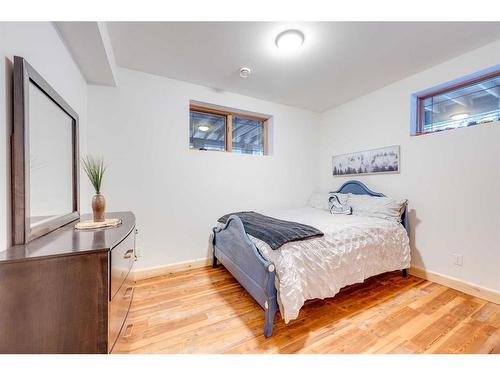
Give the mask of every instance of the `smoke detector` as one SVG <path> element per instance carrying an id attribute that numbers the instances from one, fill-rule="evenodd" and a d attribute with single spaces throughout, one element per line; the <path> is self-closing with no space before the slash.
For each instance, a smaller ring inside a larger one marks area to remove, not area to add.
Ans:
<path id="1" fill-rule="evenodd" d="M 251 74 L 251 69 L 247 67 L 243 67 L 240 69 L 240 73 L 239 73 L 241 78 L 248 78 Z"/>

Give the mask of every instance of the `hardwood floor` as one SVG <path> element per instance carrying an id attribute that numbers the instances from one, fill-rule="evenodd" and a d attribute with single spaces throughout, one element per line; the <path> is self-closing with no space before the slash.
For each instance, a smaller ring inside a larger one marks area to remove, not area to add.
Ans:
<path id="1" fill-rule="evenodd" d="M 273 336 L 267 339 L 263 336 L 264 312 L 222 266 L 217 269 L 202 268 L 139 281 L 136 286 L 133 303 L 124 329 L 112 353 L 500 353 L 500 306 L 440 285 L 411 276 L 404 279 L 399 271 L 370 278 L 364 283 L 344 288 L 335 298 L 308 301 L 298 317 L 286 327 L 278 314 Z"/>

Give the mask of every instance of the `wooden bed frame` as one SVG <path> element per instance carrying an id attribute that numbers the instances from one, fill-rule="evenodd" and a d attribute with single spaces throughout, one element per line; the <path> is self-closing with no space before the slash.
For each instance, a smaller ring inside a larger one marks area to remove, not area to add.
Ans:
<path id="1" fill-rule="evenodd" d="M 259 304 L 265 311 L 265 318 L 264 335 L 269 338 L 272 334 L 275 315 L 278 309 L 277 292 L 275 285 L 275 266 L 261 255 L 246 233 L 242 222 L 237 216 L 231 215 L 223 227 L 213 229 L 213 268 L 217 267 L 219 260 L 227 269 Z M 335 193 L 348 193 L 381 197 L 386 196 L 381 193 L 374 192 L 359 181 L 352 180 L 343 184 Z M 407 207 L 405 207 L 402 217 L 402 225 L 409 231 Z M 407 277 L 407 269 L 403 270 L 403 276 Z"/>

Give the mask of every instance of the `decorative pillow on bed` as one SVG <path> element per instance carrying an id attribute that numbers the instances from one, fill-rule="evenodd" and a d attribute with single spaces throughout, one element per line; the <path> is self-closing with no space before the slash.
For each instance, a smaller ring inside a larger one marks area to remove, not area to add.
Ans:
<path id="1" fill-rule="evenodd" d="M 351 215 L 352 213 L 352 207 L 350 206 L 346 203 L 347 199 L 347 195 L 343 194 L 335 194 L 331 194 L 331 195 L 329 199 L 329 209 L 331 214 L 340 214 Z"/>
<path id="2" fill-rule="evenodd" d="M 328 210 L 329 210 L 329 200 L 330 194 L 331 193 L 327 192 L 317 191 L 319 192 L 314 192 L 310 197 L 308 202 L 308 206 L 319 209 Z"/>
<path id="3" fill-rule="evenodd" d="M 401 216 L 406 206 L 407 200 L 396 200 L 385 197 L 376 197 L 365 195 L 361 195 L 349 194 L 347 202 L 352 208 L 353 215 L 373 217 L 397 221 L 397 222 L 401 222 Z"/>

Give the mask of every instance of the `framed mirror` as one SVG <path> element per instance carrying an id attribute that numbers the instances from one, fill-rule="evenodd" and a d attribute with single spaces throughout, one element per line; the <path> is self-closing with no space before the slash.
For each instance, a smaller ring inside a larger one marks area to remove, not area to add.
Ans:
<path id="1" fill-rule="evenodd" d="M 35 70 L 24 58 L 14 56 L 14 123 L 11 148 L 12 176 L 12 241 L 14 245 L 23 244 L 43 235 L 79 218 L 79 163 L 78 140 L 78 115 L 69 105 Z"/>

